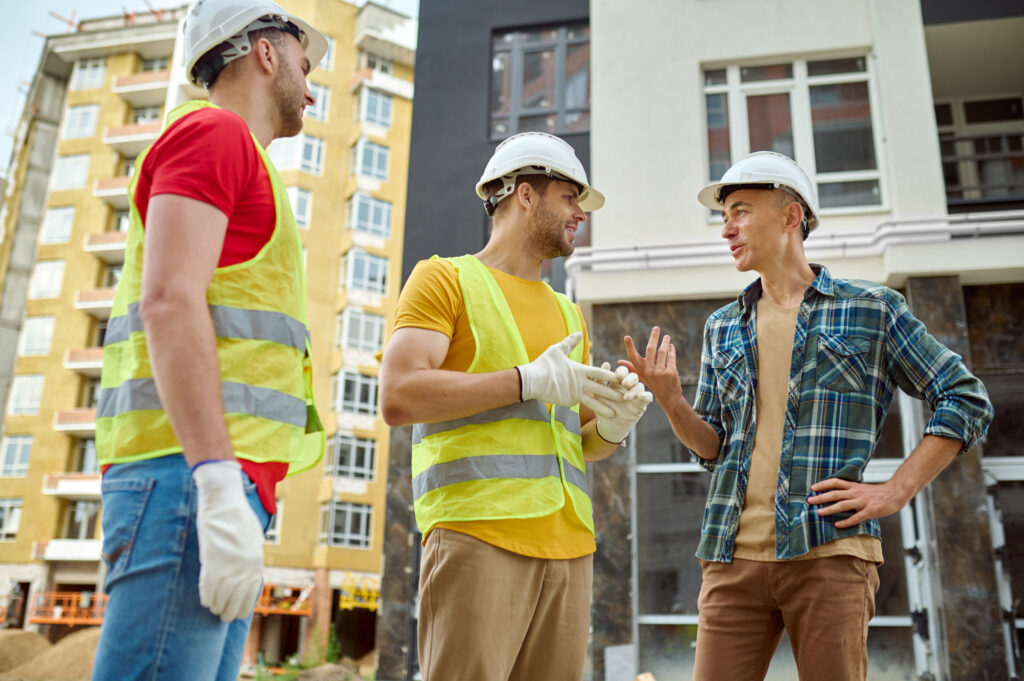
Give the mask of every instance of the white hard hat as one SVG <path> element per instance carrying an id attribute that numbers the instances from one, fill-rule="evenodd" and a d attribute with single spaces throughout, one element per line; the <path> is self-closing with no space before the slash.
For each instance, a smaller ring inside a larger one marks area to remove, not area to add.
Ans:
<path id="1" fill-rule="evenodd" d="M 599 209 L 604 204 L 604 196 L 589 184 L 585 170 L 569 144 L 560 138 L 544 132 L 523 132 L 507 138 L 498 145 L 476 186 L 476 193 L 489 207 L 490 215 L 498 203 L 514 191 L 516 178 L 521 175 L 542 174 L 572 182 L 580 187 L 579 205 L 582 210 L 587 212 Z M 503 180 L 503 188 L 491 198 L 484 194 L 483 186 L 496 179 Z"/>
<path id="2" fill-rule="evenodd" d="M 248 54 L 251 48 L 248 37 L 249 32 L 263 28 L 278 28 L 293 34 L 300 42 L 312 68 L 316 67 L 327 52 L 328 42 L 326 37 L 306 22 L 291 14 L 270 0 L 198 0 L 190 9 L 183 26 L 186 76 L 193 85 L 203 87 L 215 77 L 220 68 L 233 60 Z M 225 42 L 231 46 L 220 55 L 221 60 L 211 73 L 198 73 L 197 64 L 210 50 Z"/>
<path id="3" fill-rule="evenodd" d="M 813 184 L 805 173 L 793 160 L 783 154 L 767 151 L 757 151 L 740 160 L 726 171 L 719 182 L 707 185 L 698 194 L 699 203 L 712 209 L 723 209 L 723 189 L 750 188 L 762 187 L 766 189 L 781 188 L 798 197 L 803 203 L 808 232 L 814 230 L 818 225 L 818 205 L 817 196 Z"/>

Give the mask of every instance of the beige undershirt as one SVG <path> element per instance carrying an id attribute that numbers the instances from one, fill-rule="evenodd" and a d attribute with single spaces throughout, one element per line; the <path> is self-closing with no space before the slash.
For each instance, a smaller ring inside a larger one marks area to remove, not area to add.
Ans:
<path id="1" fill-rule="evenodd" d="M 799 307 L 787 308 L 774 304 L 762 296 L 757 303 L 757 343 L 758 357 L 756 403 L 756 430 L 746 497 L 735 542 L 734 557 L 741 559 L 776 562 L 775 502 L 795 329 Z M 850 555 L 882 564 L 881 540 L 868 534 L 838 539 L 814 548 L 793 560 L 803 560 L 839 555 Z"/>

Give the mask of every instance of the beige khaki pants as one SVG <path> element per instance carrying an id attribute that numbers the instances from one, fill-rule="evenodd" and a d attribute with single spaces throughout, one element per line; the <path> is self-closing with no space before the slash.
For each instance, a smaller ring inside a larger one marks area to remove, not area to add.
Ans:
<path id="1" fill-rule="evenodd" d="M 427 537 L 421 564 L 418 636 L 420 665 L 424 681 L 578 681 L 582 676 L 589 632 L 592 579 L 592 555 L 568 560 L 547 560 L 514 554 L 456 531 L 435 528 Z"/>
<path id="2" fill-rule="evenodd" d="M 796 661 L 800 681 L 863 681 L 867 674 L 867 643 L 868 623 L 875 611 L 874 599 L 879 583 L 876 566 L 871 562 L 850 556 L 834 556 L 803 561 L 763 562 L 736 559 L 729 563 L 702 561 L 703 583 L 698 602 L 699 614 L 694 681 L 760 681 L 764 677 L 784 629 L 788 633 Z"/>

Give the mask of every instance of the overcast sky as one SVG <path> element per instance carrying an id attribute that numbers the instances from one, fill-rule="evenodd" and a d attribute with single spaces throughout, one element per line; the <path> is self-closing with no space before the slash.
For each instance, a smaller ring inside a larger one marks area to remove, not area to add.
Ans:
<path id="1" fill-rule="evenodd" d="M 65 18 L 78 20 L 118 15 L 125 11 L 148 12 L 146 0 L 3 0 L 4 7 L 3 20 L 0 24 L 0 44 L 5 45 L 6 62 L 0 70 L 0 176 L 6 175 L 12 144 L 12 136 L 21 114 L 30 81 L 37 67 L 44 40 L 33 32 L 49 35 L 68 32 L 69 26 L 51 15 L 50 11 Z M 374 0 L 410 16 L 418 15 L 418 0 Z M 148 0 L 154 8 L 182 6 L 188 0 Z M 366 0 L 356 0 L 356 4 L 361 4 Z"/>

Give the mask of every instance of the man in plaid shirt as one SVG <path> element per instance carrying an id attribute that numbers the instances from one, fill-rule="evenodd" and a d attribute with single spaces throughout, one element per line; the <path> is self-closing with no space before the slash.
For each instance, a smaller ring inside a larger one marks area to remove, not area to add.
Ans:
<path id="1" fill-rule="evenodd" d="M 703 569 L 694 681 L 763 679 L 784 629 L 789 635 L 801 679 L 860 680 L 867 678 L 867 622 L 872 618 L 882 556 L 878 518 L 898 512 L 958 455 L 983 439 L 993 414 L 985 388 L 963 365 L 961 358 L 932 337 L 895 290 L 868 281 L 833 279 L 826 267 L 807 263 L 802 242 L 818 223 L 818 206 L 812 182 L 790 158 L 772 152 L 755 152 L 729 169 L 720 182 L 705 187 L 697 197 L 706 207 L 723 210 L 723 230 L 737 269 L 761 275 L 730 304 L 713 313 L 706 323 L 699 386 L 693 407 L 683 398 L 672 342 L 654 326 L 643 358 L 628 335 L 625 339 L 629 366 L 653 392 L 679 438 L 713 475 L 697 552 Z M 861 482 L 897 387 L 927 402 L 933 411 L 922 440 L 889 481 L 879 485 Z"/>

